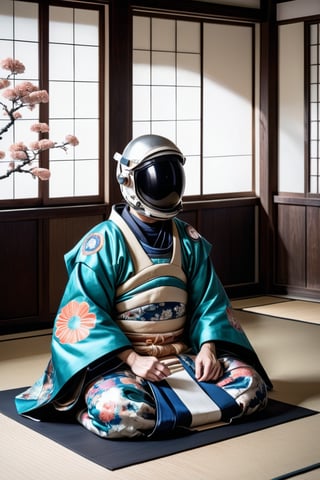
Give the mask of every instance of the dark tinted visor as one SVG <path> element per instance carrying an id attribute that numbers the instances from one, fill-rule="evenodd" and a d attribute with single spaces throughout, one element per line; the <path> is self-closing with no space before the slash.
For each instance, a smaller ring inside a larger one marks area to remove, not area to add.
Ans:
<path id="1" fill-rule="evenodd" d="M 147 161 L 135 169 L 134 173 L 136 192 L 139 199 L 146 205 L 161 211 L 169 211 L 173 209 L 180 203 L 185 187 L 185 175 L 182 163 L 182 158 L 176 155 L 164 155 Z"/>

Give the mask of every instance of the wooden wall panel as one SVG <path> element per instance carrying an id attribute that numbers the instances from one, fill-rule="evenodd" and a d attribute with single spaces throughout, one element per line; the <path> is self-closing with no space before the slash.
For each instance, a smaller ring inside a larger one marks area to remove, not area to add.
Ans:
<path id="1" fill-rule="evenodd" d="M 209 209 L 205 209 L 201 211 L 199 230 L 213 246 L 212 251 L 212 258 L 215 268 L 220 279 L 225 287 L 244 284 L 255 284 L 255 206 L 250 205 L 248 206 L 239 206 Z"/>
<path id="2" fill-rule="evenodd" d="M 1 266 L 0 285 L 1 298 L 0 311 L 0 318 L 6 320 L 12 317 L 29 317 L 38 315 L 38 269 L 39 265 L 38 250 L 38 222 L 31 220 L 30 221 L 10 222 L 0 222 L 0 262 Z"/>
<path id="3" fill-rule="evenodd" d="M 49 219 L 49 308 L 50 314 L 54 315 L 59 305 L 67 280 L 67 274 L 64 261 L 64 256 L 87 232 L 90 228 L 103 221 L 103 215 L 94 215 L 88 216 Z"/>
<path id="4" fill-rule="evenodd" d="M 289 285 L 299 287 L 305 287 L 306 268 L 305 263 L 305 250 L 306 246 L 305 225 L 305 220 L 306 210 L 304 206 L 292 205 L 278 205 L 278 210 L 276 252 L 276 283 L 283 285 Z"/>
<path id="5" fill-rule="evenodd" d="M 307 253 L 306 258 L 307 266 L 306 264 L 307 276 L 307 288 L 314 289 L 320 291 L 320 207 L 307 207 L 307 224 L 306 228 L 307 234 Z"/>
<path id="6" fill-rule="evenodd" d="M 67 281 L 67 276 L 63 257 L 80 239 L 89 229 L 106 218 L 109 210 L 105 205 L 66 209 L 45 209 L 37 211 L 32 209 L 18 212 L 5 212 L 0 221 L 0 243 L 1 265 L 0 287 L 1 295 L 0 320 L 0 335 L 31 330 L 38 330 L 51 327 Z M 226 288 L 244 288 L 246 295 L 248 285 L 254 284 L 255 248 L 255 214 L 256 202 L 237 199 L 235 203 L 226 201 L 214 202 L 214 206 L 197 204 L 187 204 L 180 216 L 183 220 L 194 226 L 213 245 L 212 256 L 218 275 Z M 237 292 L 234 296 L 242 295 Z"/>

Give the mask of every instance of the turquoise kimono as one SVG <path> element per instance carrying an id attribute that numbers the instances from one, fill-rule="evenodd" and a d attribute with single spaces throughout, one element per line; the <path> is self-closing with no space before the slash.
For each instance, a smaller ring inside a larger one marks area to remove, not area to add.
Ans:
<path id="1" fill-rule="evenodd" d="M 123 205 L 116 205 L 113 209 L 109 219 L 93 228 L 64 258 L 69 278 L 53 327 L 51 357 L 47 369 L 38 381 L 15 399 L 18 413 L 41 419 L 60 417 L 74 411 L 81 403 L 83 388 L 95 375 L 111 371 L 121 363 L 116 355 L 130 347 L 142 352 L 146 345 L 155 344 L 156 354 L 162 356 L 160 343 L 165 344 L 164 356 L 169 344 L 174 346 L 176 352 L 191 351 L 196 354 L 204 342 L 215 341 L 218 354 L 228 353 L 239 357 L 255 368 L 271 388 L 270 382 L 251 344 L 233 315 L 229 300 L 214 270 L 210 257 L 211 245 L 188 224 L 177 218 L 173 219 L 173 252 L 170 262 L 163 259 L 150 260 L 120 215 Z M 148 340 L 144 335 L 145 328 L 154 329 L 156 325 L 167 326 L 164 333 L 148 334 Z M 143 325 L 140 334 L 135 333 L 134 327 Z M 152 349 L 145 354 L 154 354 Z"/>

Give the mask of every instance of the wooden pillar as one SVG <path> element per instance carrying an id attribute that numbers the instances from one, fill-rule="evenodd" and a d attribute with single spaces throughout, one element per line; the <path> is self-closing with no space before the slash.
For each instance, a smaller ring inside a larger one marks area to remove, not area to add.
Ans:
<path id="1" fill-rule="evenodd" d="M 113 159 L 113 155 L 117 151 L 121 153 L 126 144 L 131 140 L 132 124 L 132 16 L 129 0 L 111 0 L 110 5 L 109 28 L 110 30 L 110 46 L 109 71 L 110 85 L 109 94 L 110 98 L 109 102 L 110 106 L 109 131 L 109 198 L 111 204 L 121 201 L 122 197 L 118 183 L 115 181 L 116 175 L 116 163 Z"/>
<path id="2" fill-rule="evenodd" d="M 261 69 L 260 92 L 260 200 L 261 204 L 260 213 L 259 236 L 260 256 L 259 254 L 260 276 L 260 282 L 261 288 L 264 293 L 271 293 L 274 276 L 274 218 L 273 195 L 277 193 L 278 175 L 277 166 L 278 98 L 277 92 L 278 86 L 278 35 L 276 19 L 276 3 L 272 0 L 266 0 L 265 5 L 264 19 L 261 24 Z"/>

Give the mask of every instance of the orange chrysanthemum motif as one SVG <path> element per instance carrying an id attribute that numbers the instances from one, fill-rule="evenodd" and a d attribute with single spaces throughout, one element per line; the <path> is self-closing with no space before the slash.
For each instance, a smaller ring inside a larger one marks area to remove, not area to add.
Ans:
<path id="1" fill-rule="evenodd" d="M 60 343 L 65 344 L 74 344 L 88 337 L 90 330 L 96 325 L 96 315 L 89 312 L 89 306 L 87 302 L 78 302 L 73 300 L 68 303 L 61 311 L 56 323 L 56 335 L 59 339 Z"/>

